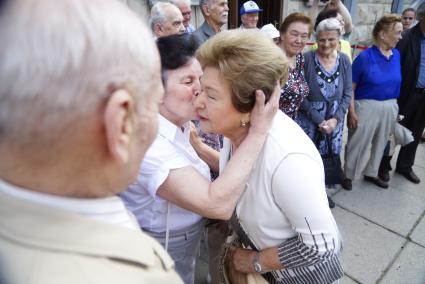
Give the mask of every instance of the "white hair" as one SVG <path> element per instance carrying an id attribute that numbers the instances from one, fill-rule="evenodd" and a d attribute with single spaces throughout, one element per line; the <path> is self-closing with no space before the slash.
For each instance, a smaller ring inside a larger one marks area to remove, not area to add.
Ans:
<path id="1" fill-rule="evenodd" d="M 157 2 L 156 4 L 152 6 L 151 11 L 151 15 L 149 21 L 149 27 L 150 25 L 152 31 L 154 31 L 154 28 L 155 24 L 159 22 L 162 26 L 166 21 L 167 19 L 166 11 L 167 7 L 171 7 L 177 9 L 180 13 L 180 11 L 177 6 L 169 2 Z"/>
<path id="2" fill-rule="evenodd" d="M 9 139 L 14 136 L 22 138 L 41 131 L 46 132 L 65 126 L 76 117 L 93 112 L 107 97 L 112 89 L 125 88 L 137 96 L 138 109 L 144 105 L 144 95 L 148 93 L 155 71 L 160 69 L 155 66 L 158 59 L 153 38 L 140 19 L 123 4 L 118 1 L 103 0 L 14 0 L 7 2 L 0 16 L 0 37 L 2 41 L 0 45 L 0 139 Z"/>
<path id="3" fill-rule="evenodd" d="M 341 28 L 341 23 L 335 18 L 329 18 L 323 20 L 317 25 L 316 30 L 316 35 L 317 35 L 322 31 L 337 31 L 339 36 L 341 36 L 342 31 Z"/>

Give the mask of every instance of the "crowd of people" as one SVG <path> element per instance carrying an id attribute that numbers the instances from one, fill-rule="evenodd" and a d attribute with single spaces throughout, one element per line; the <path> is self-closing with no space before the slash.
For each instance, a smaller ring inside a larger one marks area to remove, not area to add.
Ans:
<path id="1" fill-rule="evenodd" d="M 350 14 L 340 0 L 330 0 L 318 14 L 318 0 L 314 1 L 309 15 L 297 12 L 289 14 L 277 28 L 272 23 L 258 28 L 259 13 L 264 11 L 252 0 L 240 5 L 241 27 L 226 31 L 229 9 L 227 0 L 199 0 L 204 22 L 197 29 L 191 24 L 191 0 L 159 2 L 152 6 L 148 25 L 123 2 L 115 0 L 8 0 L 0 2 L 0 161 L 0 283 L 195 283 L 195 266 L 203 235 L 208 241 L 210 283 L 236 283 L 253 276 L 258 283 L 336 283 L 344 274 L 340 261 L 343 242 L 331 210 L 336 205 L 326 194 L 326 188 L 341 186 L 352 191 L 352 181 L 362 174 L 365 181 L 384 189 L 389 187 L 392 154 L 396 144 L 402 144 L 394 170 L 412 182 L 421 183 L 413 169 L 416 151 L 425 127 L 425 3 L 416 10 L 408 8 L 401 15 L 385 14 L 376 23 L 372 32 L 373 44 L 353 59 L 349 39 L 353 26 Z M 340 159 L 345 124 L 349 130 L 343 167 Z M 411 139 L 403 144 L 396 136 L 399 128 Z M 315 45 L 306 45 L 311 38 Z"/>

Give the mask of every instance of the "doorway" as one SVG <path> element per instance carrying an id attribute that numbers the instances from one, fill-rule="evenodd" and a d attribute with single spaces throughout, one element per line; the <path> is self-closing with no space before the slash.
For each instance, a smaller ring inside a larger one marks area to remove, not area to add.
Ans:
<path id="1" fill-rule="evenodd" d="M 282 6 L 283 0 L 254 0 L 257 4 L 263 11 L 259 13 L 259 17 L 258 26 L 260 28 L 264 25 L 271 23 L 275 25 L 277 29 L 278 29 L 282 20 Z M 239 10 L 243 3 L 248 0 L 229 0 L 229 29 L 233 29 L 239 27 L 241 24 L 239 13 Z"/>

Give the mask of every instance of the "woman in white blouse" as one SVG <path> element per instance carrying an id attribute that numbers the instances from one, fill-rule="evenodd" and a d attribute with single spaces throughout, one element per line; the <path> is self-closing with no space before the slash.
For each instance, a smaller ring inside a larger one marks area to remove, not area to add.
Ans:
<path id="1" fill-rule="evenodd" d="M 201 220 L 202 216 L 217 219 L 229 219 L 247 180 L 253 165 L 262 147 L 271 121 L 277 110 L 279 91 L 277 87 L 274 98 L 269 104 L 264 104 L 264 94 L 259 92 L 258 101 L 255 106 L 254 115 L 256 122 L 247 127 L 247 135 L 223 173 L 214 182 L 210 182 L 210 170 L 206 163 L 199 158 L 189 142 L 190 132 L 190 121 L 198 118 L 193 102 L 201 91 L 200 78 L 203 74 L 200 64 L 194 56 L 198 45 L 196 38 L 188 34 L 158 38 L 157 45 L 160 53 L 165 94 L 159 106 L 159 132 L 157 138 L 147 152 L 141 166 L 137 181 L 133 184 L 121 195 L 127 207 L 137 218 L 141 228 L 162 243 L 175 261 L 177 271 L 186 283 L 193 283 L 195 262 L 199 247 L 199 242 L 203 226 Z M 213 155 L 209 165 L 218 171 L 218 155 Z M 203 144 L 203 152 L 212 154 L 214 150 Z"/>
<path id="2" fill-rule="evenodd" d="M 237 204 L 231 223 L 239 238 L 248 248 L 233 248 L 232 262 L 235 269 L 242 272 L 261 273 L 271 283 L 331 283 L 342 277 L 343 273 L 339 260 L 341 242 L 336 224 L 328 205 L 325 191 L 324 174 L 322 160 L 314 144 L 298 125 L 282 112 L 278 112 L 275 116 L 263 147 L 256 161 L 243 193 Z M 286 77 L 282 70 L 286 70 L 281 51 L 268 38 L 256 31 L 244 31 L 232 30 L 219 33 L 202 45 L 197 53 L 197 59 L 201 62 L 204 74 L 201 80 L 203 90 L 197 98 L 195 102 L 200 119 L 200 126 L 204 131 L 223 134 L 226 138 L 220 156 L 220 168 L 228 167 L 235 154 L 239 152 L 243 142 L 249 133 L 249 126 L 252 121 L 252 112 L 255 100 L 255 90 L 262 89 L 268 98 L 276 81 Z"/>

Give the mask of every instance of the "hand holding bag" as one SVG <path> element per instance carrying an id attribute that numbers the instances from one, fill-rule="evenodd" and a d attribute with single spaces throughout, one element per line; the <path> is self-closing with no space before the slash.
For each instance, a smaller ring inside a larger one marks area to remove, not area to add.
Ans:
<path id="1" fill-rule="evenodd" d="M 220 272 L 220 284 L 267 284 L 268 282 L 264 279 L 262 275 L 257 273 L 244 273 L 236 270 L 232 262 L 233 257 L 232 252 L 232 248 L 244 248 L 240 241 L 239 241 L 235 235 L 231 235 L 226 241 L 222 248 L 219 262 Z"/>
<path id="2" fill-rule="evenodd" d="M 324 135 L 328 149 L 327 154 L 321 155 L 324 167 L 325 177 L 325 184 L 329 185 L 340 184 L 343 179 L 344 175 L 342 170 L 340 157 L 338 154 L 334 154 L 332 150 L 332 143 L 329 135 L 319 133 L 319 138 L 316 144 L 318 146 Z"/>

